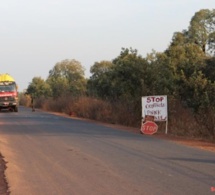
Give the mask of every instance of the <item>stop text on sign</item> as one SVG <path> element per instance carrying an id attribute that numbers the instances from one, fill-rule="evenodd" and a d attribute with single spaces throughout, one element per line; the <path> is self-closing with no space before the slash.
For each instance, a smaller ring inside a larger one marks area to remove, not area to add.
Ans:
<path id="1" fill-rule="evenodd" d="M 148 97 L 147 98 L 147 103 L 156 102 L 162 102 L 165 98 L 161 96 L 162 97 L 150 96 Z"/>
<path id="2" fill-rule="evenodd" d="M 144 134 L 152 135 L 157 132 L 158 128 L 157 124 L 152 121 L 149 121 L 145 122 L 143 125 L 142 123 L 141 132 Z"/>

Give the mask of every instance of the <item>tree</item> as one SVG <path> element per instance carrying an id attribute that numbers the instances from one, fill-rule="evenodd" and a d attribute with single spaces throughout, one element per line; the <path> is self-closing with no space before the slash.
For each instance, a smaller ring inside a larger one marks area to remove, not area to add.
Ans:
<path id="1" fill-rule="evenodd" d="M 188 38 L 188 32 L 185 30 L 181 31 L 183 32 L 176 32 L 173 34 L 172 41 L 170 47 L 179 46 L 183 46 L 188 43 L 189 39 Z"/>
<path id="2" fill-rule="evenodd" d="M 40 77 L 34 77 L 32 80 L 32 81 L 29 85 L 26 91 L 26 93 L 30 95 L 33 98 L 43 97 L 47 97 L 51 95 L 51 89 L 49 85 L 44 81 L 45 80 Z"/>
<path id="3" fill-rule="evenodd" d="M 203 71 L 203 72 L 208 79 L 213 82 L 215 82 L 215 57 L 211 58 L 206 58 L 206 66 L 204 70 Z"/>
<path id="4" fill-rule="evenodd" d="M 214 58 L 207 54 L 215 54 L 215 10 L 201 10 L 192 17 L 188 31 L 184 30 L 183 32 L 176 32 L 173 37 L 172 41 L 169 47 L 165 52 L 165 53 L 169 59 L 167 62 L 173 76 L 173 80 L 175 88 L 174 96 L 178 99 L 182 100 L 188 107 L 193 109 L 197 122 L 201 125 L 205 126 L 208 131 L 204 134 L 211 135 L 214 139 L 215 131 L 215 103 L 214 99 L 215 91 L 215 82 L 214 76 L 215 64 Z"/>
<path id="5" fill-rule="evenodd" d="M 91 73 L 94 73 L 91 77 L 88 82 L 88 87 L 90 87 L 92 92 L 93 88 L 95 94 L 102 98 L 108 99 L 112 101 L 122 99 L 133 99 L 137 98 L 139 101 L 142 94 L 146 94 L 151 90 L 148 90 L 144 80 L 144 78 L 149 78 L 150 76 L 146 74 L 148 62 L 137 53 L 137 50 L 125 48 L 123 48 L 119 56 L 115 58 L 112 62 L 103 61 L 99 63 L 95 63 L 91 68 Z"/>
<path id="6" fill-rule="evenodd" d="M 110 85 L 108 77 L 109 71 L 110 73 L 112 66 L 113 68 L 113 63 L 109 61 L 102 61 L 100 62 L 95 62 L 93 66 L 91 67 L 90 71 L 92 75 L 88 81 L 87 86 L 88 94 L 93 95 L 91 96 L 96 96 L 104 98 L 108 93 L 108 89 Z"/>
<path id="7" fill-rule="evenodd" d="M 149 80 L 151 75 L 146 71 L 150 70 L 148 68 L 148 62 L 138 54 L 137 50 L 130 48 L 131 49 L 126 48 L 122 48 L 120 55 L 113 60 L 113 64 L 114 64 L 111 72 L 110 73 L 111 89 L 111 96 L 116 99 L 116 98 L 129 99 L 137 99 L 139 100 L 141 96 L 145 94 L 145 95 L 149 93 L 150 90 L 147 85 L 148 81 Z"/>
<path id="8" fill-rule="evenodd" d="M 170 65 L 170 60 L 168 56 L 164 53 L 160 53 L 153 51 L 149 55 L 148 53 L 146 59 L 148 62 L 149 63 L 147 72 L 148 76 L 145 79 L 145 84 L 147 79 L 147 85 L 150 90 L 151 95 L 159 95 L 163 94 L 168 95 L 173 95 L 175 90 L 174 76 L 169 65 Z"/>
<path id="9" fill-rule="evenodd" d="M 172 42 L 169 47 L 165 52 L 168 58 L 167 62 L 170 69 L 172 73 L 172 82 L 174 83 L 175 89 L 174 93 L 173 93 L 175 97 L 180 99 L 185 102 L 189 106 L 197 110 L 200 105 L 198 94 L 202 93 L 206 87 L 202 84 L 205 82 L 205 76 L 202 71 L 205 70 L 206 65 L 205 61 L 206 57 L 205 53 L 202 50 L 198 45 L 190 41 L 186 31 L 182 33 L 175 33 L 173 37 Z M 199 82 L 194 83 L 196 78 Z"/>
<path id="10" fill-rule="evenodd" d="M 49 71 L 49 75 L 47 81 L 50 85 L 52 89 L 54 97 L 58 97 L 66 93 L 70 93 L 74 95 L 77 95 L 85 93 L 86 89 L 86 80 L 84 77 L 84 69 L 80 62 L 73 60 L 75 59 L 70 60 L 67 59 L 57 63 L 53 68 L 53 69 Z"/>
<path id="11" fill-rule="evenodd" d="M 91 78 L 93 79 L 97 79 L 98 78 L 107 72 L 111 71 L 110 70 L 113 65 L 114 64 L 110 61 L 103 61 L 99 62 L 95 62 L 93 66 L 90 69 L 90 73 L 92 74 Z"/>
<path id="12" fill-rule="evenodd" d="M 203 9 L 195 13 L 190 22 L 189 31 L 188 29 L 189 38 L 191 42 L 196 44 L 201 48 L 204 53 L 208 52 L 207 51 L 212 54 L 215 54 L 215 9 L 210 10 L 206 9 Z"/>

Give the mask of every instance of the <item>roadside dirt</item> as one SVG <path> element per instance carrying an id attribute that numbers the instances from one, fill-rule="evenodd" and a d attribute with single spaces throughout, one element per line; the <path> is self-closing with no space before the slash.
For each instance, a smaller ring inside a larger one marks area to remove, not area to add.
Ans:
<path id="1" fill-rule="evenodd" d="M 3 158 L 1 154 L 0 155 L 0 194 L 3 195 L 9 195 L 8 186 L 7 182 L 6 181 L 5 175 L 4 173 L 6 169 L 6 163 Z"/>
<path id="2" fill-rule="evenodd" d="M 211 142 L 199 139 L 192 138 L 194 139 L 182 137 L 169 135 L 160 135 L 158 134 L 156 135 L 155 136 L 162 139 L 166 139 L 170 141 L 171 141 L 188 146 L 198 148 L 204 150 L 215 152 L 215 142 Z"/>
<path id="3" fill-rule="evenodd" d="M 151 136 L 153 136 L 160 139 L 164 139 L 175 142 L 179 144 L 187 145 L 187 146 L 199 148 L 201 149 L 210 151 L 215 152 L 215 143 L 213 142 L 204 141 L 200 140 L 187 138 L 169 135 L 161 134 L 155 134 Z M 6 163 L 3 157 L 0 152 L 0 195 L 8 195 L 10 194 L 7 182 L 4 174 L 7 167 L 6 168 Z M 117 125 L 106 124 L 90 120 L 84 119 L 78 119 L 81 120 L 86 120 L 89 122 L 95 123 L 99 123 L 106 126 L 123 130 L 129 131 L 135 133 L 140 134 L 140 136 L 149 136 L 147 135 L 141 135 L 139 130 L 137 128 L 133 128 Z"/>

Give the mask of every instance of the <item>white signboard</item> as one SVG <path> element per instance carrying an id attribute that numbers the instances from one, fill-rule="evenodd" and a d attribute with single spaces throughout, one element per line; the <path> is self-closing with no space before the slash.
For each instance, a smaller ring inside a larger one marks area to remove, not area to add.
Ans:
<path id="1" fill-rule="evenodd" d="M 167 96 L 144 96 L 146 97 L 142 97 L 142 117 L 144 121 L 146 115 L 153 116 L 154 116 L 154 120 L 157 121 L 166 121 L 168 120 L 167 103 Z"/>

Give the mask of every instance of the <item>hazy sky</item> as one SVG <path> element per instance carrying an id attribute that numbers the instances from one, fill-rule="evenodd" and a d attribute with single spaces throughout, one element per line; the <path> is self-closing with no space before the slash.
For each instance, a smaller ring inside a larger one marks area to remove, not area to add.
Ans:
<path id="1" fill-rule="evenodd" d="M 215 0 L 5 0 L 0 2 L 0 74 L 8 73 L 15 78 L 19 87 L 19 91 L 26 89 L 33 77 L 39 76 L 46 80 L 50 69 L 51 70 L 56 63 L 66 59 L 74 59 L 80 62 L 86 69 L 85 74 L 86 78 L 90 76 L 90 68 L 96 61 L 107 60 L 111 60 L 119 55 L 122 47 L 137 49 L 139 54 L 144 57 L 153 50 L 160 52 L 164 51 L 168 46 L 172 38 L 174 32 L 183 30 L 188 28 L 190 20 L 195 13 L 202 9 L 213 9 L 215 6 Z"/>

